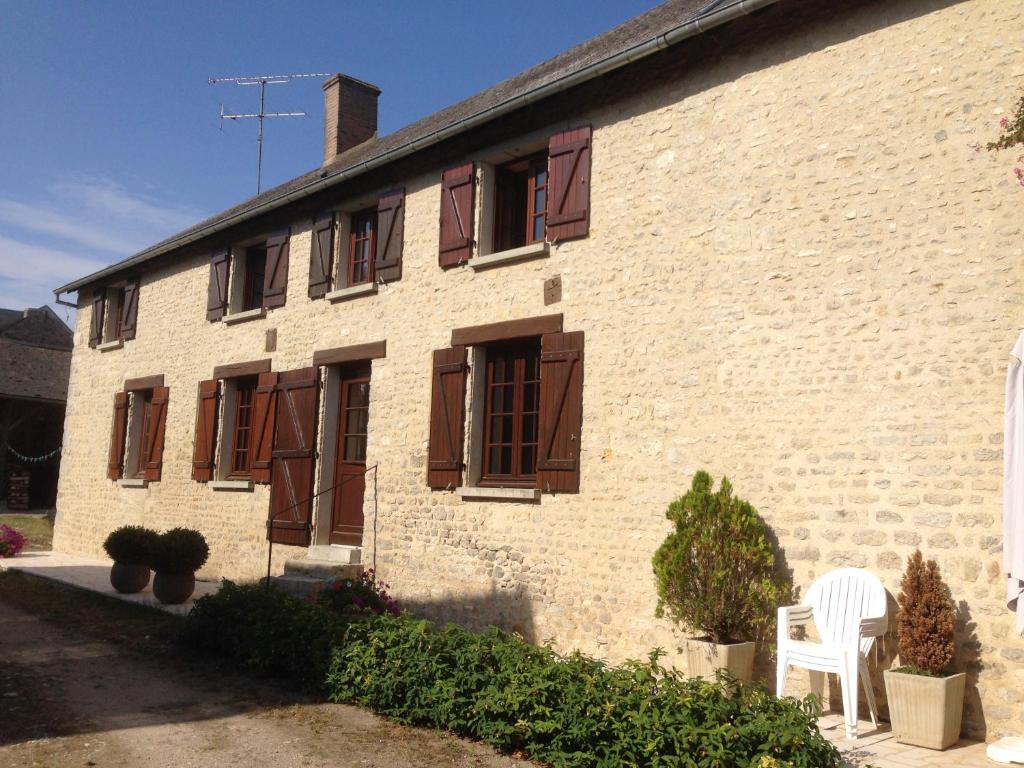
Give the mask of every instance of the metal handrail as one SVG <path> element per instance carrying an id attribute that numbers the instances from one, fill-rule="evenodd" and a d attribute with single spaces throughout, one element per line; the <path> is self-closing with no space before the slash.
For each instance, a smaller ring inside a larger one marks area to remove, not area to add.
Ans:
<path id="1" fill-rule="evenodd" d="M 310 502 L 324 494 L 339 488 L 359 475 L 352 474 L 341 481 L 309 497 L 280 510 L 268 518 L 267 523 L 269 541 L 265 588 L 269 590 L 271 583 L 272 555 L 274 546 L 273 533 L 273 524 L 278 518 L 282 514 Z M 365 478 L 366 473 L 372 471 L 374 475 L 373 479 L 374 485 L 374 537 L 376 533 L 377 501 L 377 475 L 378 463 L 364 469 L 361 477 Z M 376 561 L 376 547 L 374 543 L 374 561 Z"/>

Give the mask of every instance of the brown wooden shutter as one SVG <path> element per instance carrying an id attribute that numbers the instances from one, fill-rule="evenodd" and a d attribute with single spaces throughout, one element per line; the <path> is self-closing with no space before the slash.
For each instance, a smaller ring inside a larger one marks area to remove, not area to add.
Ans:
<path id="1" fill-rule="evenodd" d="M 107 477 L 112 480 L 120 479 L 123 475 L 123 469 L 127 428 L 129 395 L 126 391 L 115 393 L 113 420 L 109 453 Z"/>
<path id="2" fill-rule="evenodd" d="M 306 546 L 310 543 L 310 523 L 312 507 L 317 412 L 318 368 L 312 367 L 280 373 L 277 386 L 276 429 L 272 458 L 268 539 L 276 543 Z"/>
<path id="3" fill-rule="evenodd" d="M 380 198 L 377 209 L 377 228 L 375 270 L 377 279 L 387 283 L 401 279 L 404 232 L 404 188 L 392 192 Z"/>
<path id="4" fill-rule="evenodd" d="M 127 340 L 136 338 L 136 330 L 138 303 L 139 279 L 134 279 L 127 282 L 124 289 L 124 301 L 122 309 L 121 328 L 122 326 L 122 339 Z"/>
<path id="5" fill-rule="evenodd" d="M 465 346 L 456 346 L 434 351 L 433 358 L 427 477 L 428 486 L 432 488 L 454 488 L 460 486 L 462 481 L 464 426 L 464 408 L 467 373 L 467 350 Z"/>
<path id="6" fill-rule="evenodd" d="M 285 230 L 268 238 L 266 245 L 266 266 L 264 286 L 263 308 L 268 309 L 284 306 L 286 302 L 287 281 L 289 254 L 289 231 Z"/>
<path id="7" fill-rule="evenodd" d="M 589 230 L 590 210 L 590 180 L 592 128 L 586 126 L 554 135 L 549 139 L 549 179 L 546 223 L 548 241 L 553 242 L 586 236 Z"/>
<path id="8" fill-rule="evenodd" d="M 150 428 L 148 433 L 146 445 L 142 446 L 144 460 L 144 476 L 147 481 L 159 481 L 161 477 L 166 421 L 167 408 L 169 397 L 169 387 L 155 387 L 152 391 L 151 403 Z"/>
<path id="9" fill-rule="evenodd" d="M 475 182 L 474 163 L 470 163 L 444 171 L 442 177 L 439 236 L 439 262 L 442 267 L 453 266 L 467 261 L 471 257 L 472 247 Z"/>
<path id="10" fill-rule="evenodd" d="M 253 402 L 253 421 L 252 444 L 254 452 L 251 467 L 251 476 L 253 481 L 259 483 L 269 483 L 271 479 L 277 397 L 276 390 L 279 374 L 274 371 L 259 374 Z"/>
<path id="11" fill-rule="evenodd" d="M 211 321 L 219 321 L 227 311 L 228 301 L 228 278 L 230 258 L 230 251 L 226 250 L 215 251 L 211 256 L 210 272 L 208 290 L 207 319 Z"/>
<path id="12" fill-rule="evenodd" d="M 218 413 L 219 380 L 214 379 L 199 382 L 196 428 L 193 462 L 192 478 L 199 482 L 208 482 L 213 479 Z"/>
<path id="13" fill-rule="evenodd" d="M 102 288 L 95 288 L 93 292 L 89 344 L 90 347 L 94 348 L 102 343 L 103 335 L 103 326 L 106 290 Z"/>
<path id="14" fill-rule="evenodd" d="M 584 335 L 582 331 L 544 334 L 542 338 L 541 362 L 539 455 L 537 469 L 538 487 L 544 492 L 578 492 L 580 481 L 580 443 L 582 424 L 583 366 L 584 358 Z"/>
<path id="15" fill-rule="evenodd" d="M 314 220 L 312 231 L 312 240 L 309 273 L 308 294 L 310 298 L 319 298 L 324 296 L 330 289 L 331 276 L 333 271 L 335 222 L 334 213 Z"/>

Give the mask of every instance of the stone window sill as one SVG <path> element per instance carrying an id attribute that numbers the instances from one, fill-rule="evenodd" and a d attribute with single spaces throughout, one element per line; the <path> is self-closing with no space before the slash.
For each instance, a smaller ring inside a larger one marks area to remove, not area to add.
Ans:
<path id="1" fill-rule="evenodd" d="M 538 501 L 542 495 L 540 489 L 532 488 L 508 488 L 474 487 L 463 486 L 455 489 L 455 494 L 464 499 L 500 500 L 515 501 Z"/>
<path id="2" fill-rule="evenodd" d="M 225 315 L 221 321 L 228 325 L 232 325 L 266 317 L 266 311 L 263 307 L 254 309 Z"/>
<path id="3" fill-rule="evenodd" d="M 368 282 L 336 290 L 326 294 L 326 299 L 333 304 L 355 298 L 360 296 L 377 294 L 377 283 L 373 282 Z"/>
<path id="4" fill-rule="evenodd" d="M 537 242 L 518 248 L 507 250 L 470 259 L 469 263 L 473 270 L 477 271 L 536 258 L 546 258 L 549 254 L 549 244 L 545 242 Z"/>
<path id="5" fill-rule="evenodd" d="M 96 349 L 101 352 L 111 351 L 122 348 L 124 343 L 122 339 L 116 339 L 97 345 Z"/>
<path id="6" fill-rule="evenodd" d="M 208 487 L 215 491 L 251 492 L 255 484 L 250 480 L 219 480 L 217 481 L 211 481 L 207 483 Z"/>
<path id="7" fill-rule="evenodd" d="M 122 478 L 117 481 L 117 483 L 120 487 L 127 488 L 146 488 L 149 482 L 144 478 Z"/>

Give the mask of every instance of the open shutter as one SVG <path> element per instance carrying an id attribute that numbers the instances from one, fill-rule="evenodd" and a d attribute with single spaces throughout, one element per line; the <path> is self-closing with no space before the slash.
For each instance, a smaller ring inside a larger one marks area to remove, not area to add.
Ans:
<path id="1" fill-rule="evenodd" d="M 226 312 L 228 304 L 228 277 L 230 257 L 230 251 L 226 250 L 215 251 L 211 256 L 210 272 L 208 290 L 207 319 L 211 321 L 219 321 Z"/>
<path id="2" fill-rule="evenodd" d="M 276 390 L 276 432 L 272 455 L 272 460 L 268 538 L 275 543 L 308 546 L 310 542 L 317 412 L 318 368 L 312 367 L 280 373 Z"/>
<path id="3" fill-rule="evenodd" d="M 112 480 L 120 479 L 123 475 L 123 469 L 127 428 L 129 395 L 126 391 L 115 393 L 113 420 L 109 453 L 107 477 Z"/>
<path id="4" fill-rule="evenodd" d="M 309 273 L 308 294 L 310 298 L 319 298 L 324 296 L 330 288 L 330 279 L 333 271 L 335 220 L 335 215 L 331 214 L 314 220 L 312 232 L 312 240 Z"/>
<path id="5" fill-rule="evenodd" d="M 285 306 L 286 298 L 289 252 L 289 233 L 287 229 L 268 238 L 266 246 L 266 267 L 264 285 L 263 308 L 268 309 Z"/>
<path id="6" fill-rule="evenodd" d="M 193 462 L 192 478 L 199 482 L 208 482 L 213 479 L 213 472 L 215 464 L 214 454 L 216 442 L 219 384 L 218 379 L 200 381 L 198 397 L 196 429 Z"/>
<path id="7" fill-rule="evenodd" d="M 150 424 L 145 447 L 143 446 L 145 460 L 144 465 L 144 471 L 145 479 L 149 481 L 159 481 L 161 477 L 167 407 L 169 396 L 169 387 L 156 387 L 152 390 Z"/>
<path id="8" fill-rule="evenodd" d="M 455 346 L 447 349 L 436 350 L 433 354 L 432 383 L 427 476 L 428 486 L 432 488 L 454 488 L 460 486 L 462 481 L 464 426 L 464 408 L 467 372 L 467 350 L 465 346 Z"/>
<path id="9" fill-rule="evenodd" d="M 136 328 L 138 304 L 139 279 L 127 281 L 124 290 L 124 300 L 122 310 L 121 326 L 122 332 L 122 339 L 127 340 L 134 339 L 136 335 Z"/>
<path id="10" fill-rule="evenodd" d="M 546 221 L 548 241 L 553 242 L 586 236 L 589 230 L 590 210 L 590 179 L 592 130 L 590 126 L 580 128 L 553 135 L 549 141 L 549 153 L 548 168 L 549 172 L 548 203 Z"/>
<path id="11" fill-rule="evenodd" d="M 442 267 L 453 266 L 467 261 L 471 257 L 472 245 L 475 181 L 475 175 L 473 162 L 444 171 L 442 175 L 440 218 L 439 262 Z"/>
<path id="12" fill-rule="evenodd" d="M 253 422 L 252 443 L 254 451 L 251 467 L 251 476 L 253 481 L 259 483 L 267 483 L 271 481 L 272 460 L 277 398 L 276 390 L 279 374 L 274 371 L 259 374 L 253 402 Z"/>
<path id="13" fill-rule="evenodd" d="M 375 267 L 375 272 L 377 279 L 387 283 L 401 279 L 402 256 L 404 233 L 404 188 L 390 193 L 379 199 L 377 210 L 377 228 Z"/>
<path id="14" fill-rule="evenodd" d="M 103 326 L 106 290 L 98 287 L 93 290 L 91 320 L 90 329 L 89 346 L 94 348 L 102 343 L 103 333 Z"/>
<path id="15" fill-rule="evenodd" d="M 540 426 L 537 477 L 538 487 L 544 492 L 578 492 L 580 480 L 580 443 L 582 423 L 584 336 L 582 330 L 568 333 L 551 333 L 542 335 L 540 395 Z"/>

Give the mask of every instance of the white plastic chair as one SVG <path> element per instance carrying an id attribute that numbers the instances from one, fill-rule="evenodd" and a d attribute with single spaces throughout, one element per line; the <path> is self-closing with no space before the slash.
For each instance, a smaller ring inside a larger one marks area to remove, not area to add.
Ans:
<path id="1" fill-rule="evenodd" d="M 887 628 L 887 599 L 884 587 L 876 577 L 867 571 L 856 568 L 841 568 L 828 573 L 816 580 L 808 590 L 802 605 L 778 608 L 777 696 L 783 697 L 788 667 L 799 667 L 810 671 L 812 692 L 822 699 L 825 672 L 838 674 L 841 684 L 847 739 L 857 738 L 858 676 L 862 681 L 870 710 L 872 723 L 878 728 L 877 705 L 868 675 L 867 656 L 877 637 L 883 635 Z M 822 642 L 791 640 L 791 628 L 807 624 L 813 619 Z"/>

